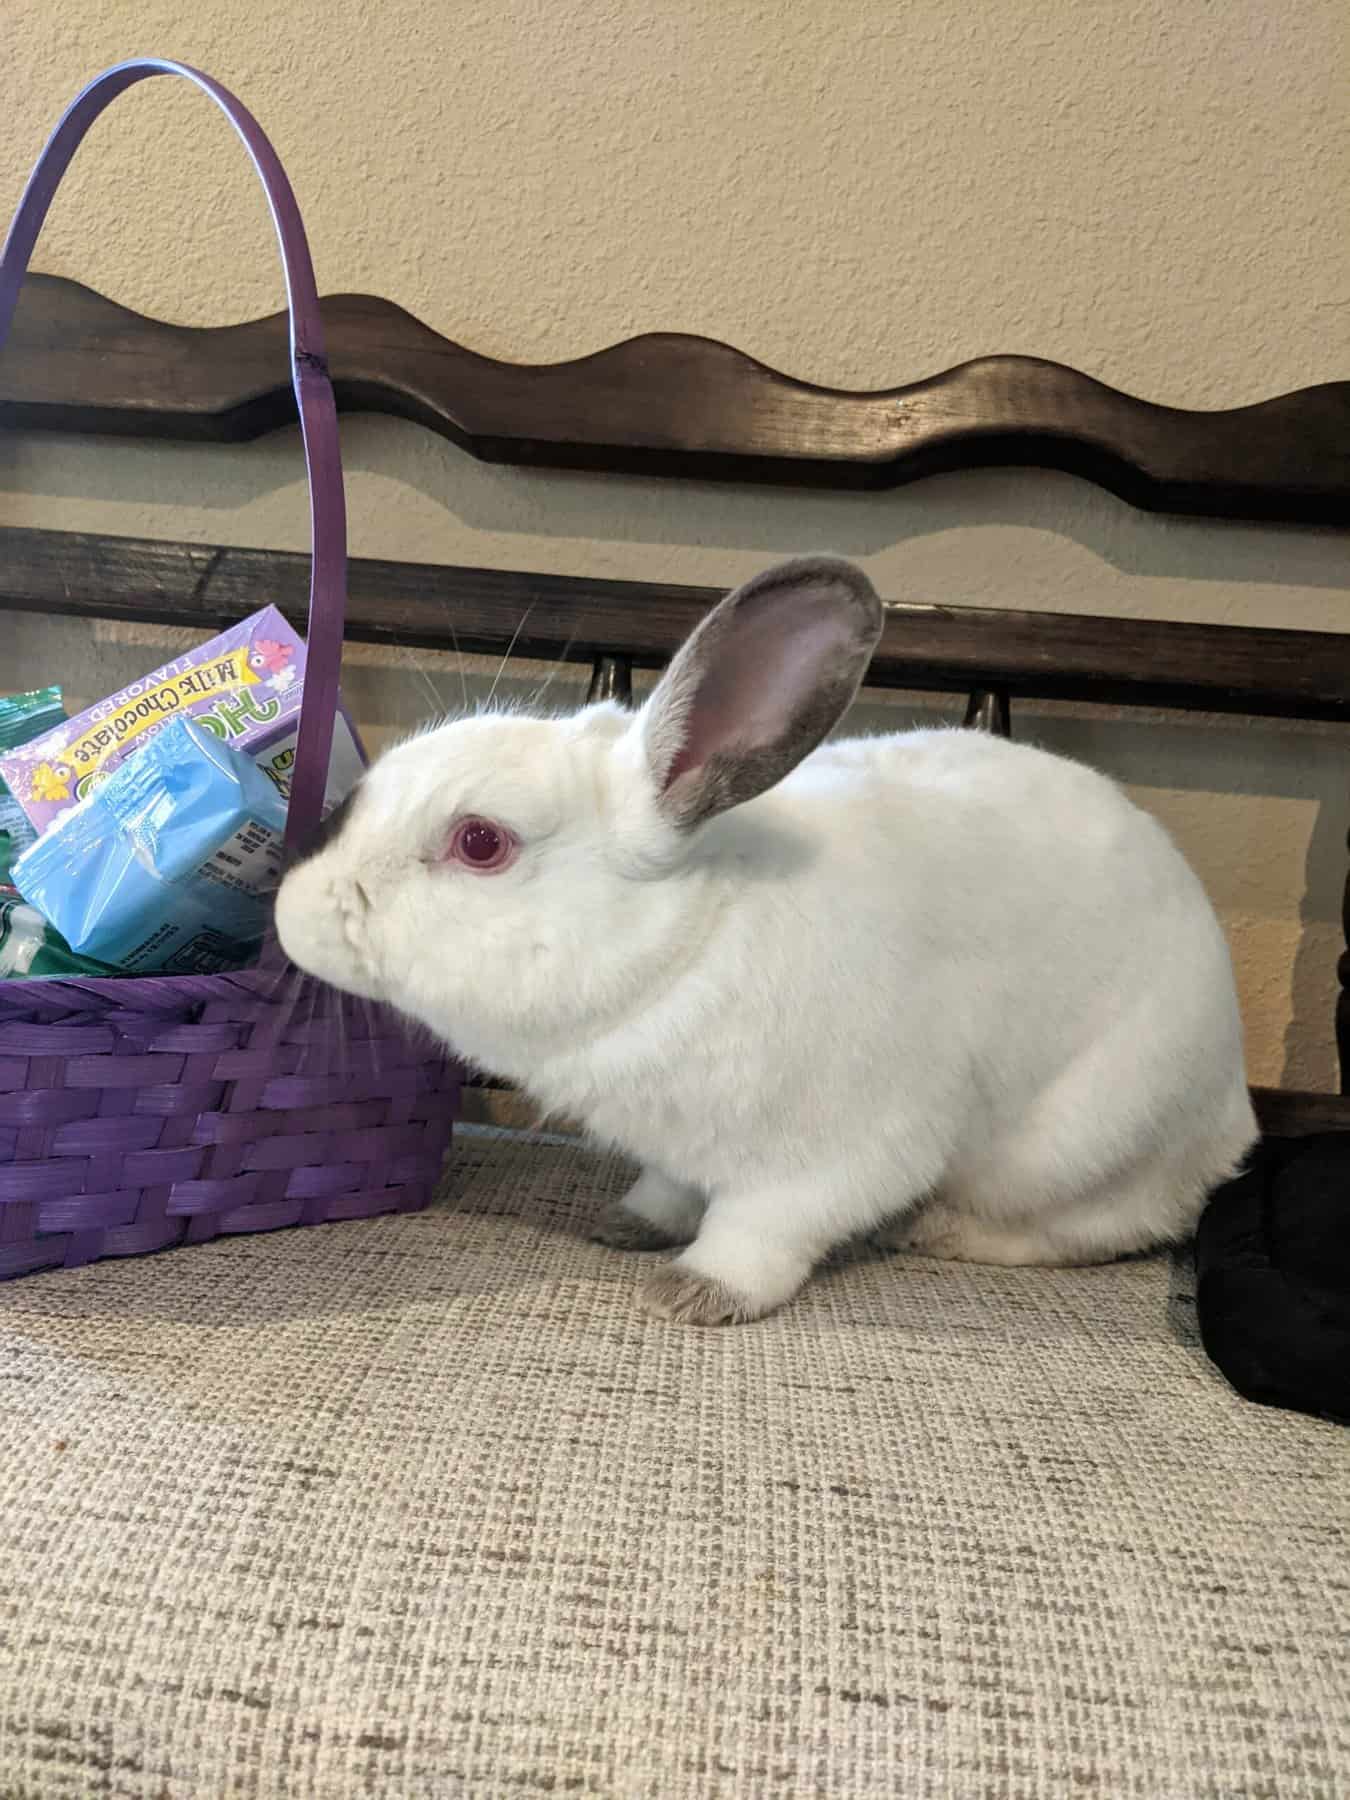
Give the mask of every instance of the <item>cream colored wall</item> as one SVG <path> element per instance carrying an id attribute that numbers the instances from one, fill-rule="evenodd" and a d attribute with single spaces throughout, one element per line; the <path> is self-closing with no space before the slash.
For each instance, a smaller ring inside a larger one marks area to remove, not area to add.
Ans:
<path id="1" fill-rule="evenodd" d="M 150 50 L 194 60 L 240 91 L 275 138 L 308 219 L 321 287 L 381 292 L 478 350 L 525 359 L 565 358 L 648 328 L 707 331 L 801 377 L 860 386 L 902 382 L 988 350 L 1042 353 L 1155 399 L 1198 406 L 1234 404 L 1350 373 L 1343 116 L 1350 47 L 1344 0 L 1207 5 L 1117 0 L 914 1 L 456 0 L 456 4 L 120 0 L 8 0 L 0 14 L 0 213 L 8 214 L 47 129 L 82 80 L 121 55 Z M 356 553 L 709 583 L 733 581 L 784 552 L 826 546 L 859 556 L 885 594 L 946 602 L 1346 629 L 1347 537 L 1149 518 L 1071 479 L 1028 472 L 943 478 L 888 496 L 808 496 L 481 468 L 411 425 L 359 418 L 343 425 Z M 1256 1079 L 1322 1087 L 1334 1081 L 1330 1026 L 1347 812 L 1343 735 L 1325 728 L 1073 715 L 1040 708 L 1019 727 L 1116 772 L 1171 825 L 1207 879 L 1234 941 Z M 55 205 L 36 266 L 78 276 L 129 305 L 186 323 L 222 323 L 276 308 L 281 288 L 262 203 L 227 126 L 192 92 L 156 82 L 123 99 L 92 133 Z M 300 548 L 306 528 L 296 439 L 289 433 L 242 449 L 97 443 L 50 437 L 0 440 L 0 521 Z M 86 699 L 145 668 L 165 635 L 28 619 L 6 625 L 5 683 L 62 675 Z M 355 650 L 348 686 L 374 739 L 460 689 L 449 660 Z"/>

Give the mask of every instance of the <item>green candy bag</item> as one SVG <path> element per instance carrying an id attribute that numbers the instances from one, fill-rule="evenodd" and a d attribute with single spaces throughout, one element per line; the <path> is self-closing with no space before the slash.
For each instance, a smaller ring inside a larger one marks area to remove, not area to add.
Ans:
<path id="1" fill-rule="evenodd" d="M 59 687 L 48 687 L 9 696 L 0 696 L 0 756 L 40 736 L 63 722 L 65 715 Z M 25 813 L 4 782 L 0 779 L 0 857 L 9 847 L 11 859 L 35 840 L 36 834 Z M 7 870 L 0 879 L 8 880 Z"/>

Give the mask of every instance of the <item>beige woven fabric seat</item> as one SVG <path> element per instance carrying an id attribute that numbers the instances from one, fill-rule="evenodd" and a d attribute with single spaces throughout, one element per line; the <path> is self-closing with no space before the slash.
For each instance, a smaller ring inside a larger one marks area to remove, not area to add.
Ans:
<path id="1" fill-rule="evenodd" d="M 23 1281 L 0 1290 L 0 1796 L 77 1797 L 584 1795 L 680 1800 L 689 1796 L 1326 1796 L 1350 1790 L 1350 1439 L 1343 1430 L 1238 1401 L 1197 1346 L 1187 1269 L 1162 1259 L 1082 1272 L 1001 1271 L 863 1258 L 826 1273 L 785 1313 L 754 1326 L 706 1334 L 645 1321 L 630 1298 L 637 1263 L 584 1241 L 585 1222 L 626 1171 L 571 1144 L 467 1134 L 457 1141 L 450 1196 L 427 1214 L 250 1239 Z"/>

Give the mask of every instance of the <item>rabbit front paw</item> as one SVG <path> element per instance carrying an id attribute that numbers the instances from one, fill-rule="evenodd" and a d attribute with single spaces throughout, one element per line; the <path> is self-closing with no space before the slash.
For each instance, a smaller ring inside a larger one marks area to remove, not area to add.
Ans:
<path id="1" fill-rule="evenodd" d="M 630 1251 L 659 1251 L 674 1248 L 689 1241 L 689 1237 L 678 1234 L 631 1211 L 622 1200 L 607 1207 L 594 1222 L 589 1233 L 591 1240 L 615 1249 Z"/>
<path id="2" fill-rule="evenodd" d="M 672 1180 L 656 1169 L 647 1166 L 623 1198 L 607 1207 L 591 1228 L 591 1239 L 617 1249 L 636 1251 L 665 1250 L 689 1244 L 699 1230 L 706 1206 L 706 1197 L 698 1188 Z"/>
<path id="3" fill-rule="evenodd" d="M 640 1284 L 638 1299 L 641 1309 L 653 1317 L 676 1323 L 706 1327 L 748 1322 L 760 1316 L 767 1308 L 759 1306 L 748 1296 L 740 1294 L 717 1279 L 686 1269 L 676 1262 L 654 1270 Z"/>
<path id="4" fill-rule="evenodd" d="M 777 1187 L 760 1191 L 722 1194 L 711 1199 L 692 1245 L 673 1261 L 651 1271 L 640 1288 L 640 1305 L 647 1314 L 674 1322 L 706 1326 L 741 1323 L 759 1319 L 789 1301 L 810 1277 L 814 1264 L 830 1245 L 811 1211 L 793 1206 L 791 1193 Z"/>

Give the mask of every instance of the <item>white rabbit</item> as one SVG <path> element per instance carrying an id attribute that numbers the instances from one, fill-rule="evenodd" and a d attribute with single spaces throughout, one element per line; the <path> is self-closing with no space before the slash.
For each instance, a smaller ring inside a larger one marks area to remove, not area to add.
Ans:
<path id="1" fill-rule="evenodd" d="M 1210 1187 L 1234 1171 L 1255 1137 L 1230 956 L 1205 892 L 1163 829 L 1102 776 L 1072 762 L 975 731 L 940 729 L 821 744 L 853 698 L 881 631 L 882 607 L 866 578 L 848 563 L 817 557 L 780 565 L 733 593 L 695 630 L 639 713 L 603 703 L 562 719 L 490 715 L 444 724 L 386 753 L 279 892 L 276 920 L 285 951 L 307 971 L 422 1020 L 467 1059 L 506 1077 L 641 1161 L 643 1175 L 601 1226 L 603 1241 L 634 1248 L 689 1246 L 647 1276 L 641 1299 L 657 1315 L 704 1325 L 757 1318 L 788 1300 L 833 1246 L 887 1224 L 898 1242 L 931 1255 L 1006 1264 L 1099 1262 L 1188 1235 Z"/>

